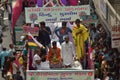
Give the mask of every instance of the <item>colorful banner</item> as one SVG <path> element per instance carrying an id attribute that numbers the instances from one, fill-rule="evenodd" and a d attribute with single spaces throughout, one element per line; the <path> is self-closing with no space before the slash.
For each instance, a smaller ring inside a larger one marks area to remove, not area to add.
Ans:
<path id="1" fill-rule="evenodd" d="M 97 23 L 98 19 L 97 15 L 87 15 L 80 17 L 83 19 L 83 23 Z"/>
<path id="2" fill-rule="evenodd" d="M 29 70 L 31 71 L 27 71 L 27 80 L 94 80 L 94 71 L 92 70 Z"/>
<path id="3" fill-rule="evenodd" d="M 120 47 L 120 25 L 116 26 L 112 26 L 112 30 L 111 34 L 112 40 L 111 38 L 112 44 L 112 48 L 116 48 Z"/>
<path id="4" fill-rule="evenodd" d="M 81 6 L 76 6 L 72 7 L 74 6 L 69 7 L 71 6 L 56 7 L 45 7 L 31 8 L 26 8 L 25 11 L 26 19 L 26 23 L 39 22 L 43 21 L 48 22 L 57 22 L 61 21 L 59 22 L 66 21 L 75 21 L 78 17 L 79 19 L 82 14 L 82 16 L 85 15 L 90 15 L 90 6 L 88 5 L 83 5 Z"/>

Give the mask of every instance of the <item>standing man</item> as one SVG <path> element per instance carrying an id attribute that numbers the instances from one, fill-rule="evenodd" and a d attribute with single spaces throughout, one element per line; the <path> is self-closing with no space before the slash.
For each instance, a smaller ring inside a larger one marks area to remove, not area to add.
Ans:
<path id="1" fill-rule="evenodd" d="M 74 61 L 74 59 L 76 55 L 75 54 L 75 50 L 72 42 L 70 41 L 69 40 L 69 36 L 67 34 L 65 37 L 65 41 L 62 43 L 61 48 L 61 53 L 63 61 L 63 64 L 65 68 L 71 67 Z"/>
<path id="2" fill-rule="evenodd" d="M 1 63 L 1 67 L 3 67 L 6 55 L 7 56 L 9 56 L 9 52 L 5 49 L 7 48 L 3 48 L 3 52 L 2 50 L 0 54 Z"/>
<path id="3" fill-rule="evenodd" d="M 67 36 L 69 32 L 72 33 L 72 30 L 70 28 L 66 27 L 67 22 L 66 24 L 66 22 L 62 22 L 62 27 L 55 29 L 55 33 L 59 39 L 60 44 L 64 42 L 64 39 L 63 39 L 66 34 Z"/>
<path id="4" fill-rule="evenodd" d="M 85 44 L 85 42 L 88 38 L 89 34 L 87 29 L 82 23 L 81 25 L 81 21 L 78 19 L 77 18 L 75 22 L 76 26 L 75 25 L 72 32 L 74 43 L 75 43 L 76 51 L 76 55 L 77 57 L 76 58 L 80 60 L 81 59 L 83 58 L 85 51 L 84 47 L 85 48 L 84 42 Z"/>
<path id="5" fill-rule="evenodd" d="M 2 72 L 2 76 L 4 79 L 4 68 L 3 68 L 5 60 L 5 57 L 9 56 L 9 52 L 5 49 L 7 48 L 3 48 L 3 52 L 2 50 L 0 54 L 1 64 Z"/>
<path id="6" fill-rule="evenodd" d="M 12 57 L 14 56 L 13 53 L 16 52 L 14 47 L 13 44 L 9 44 L 9 49 L 10 47 L 9 52 L 9 56 Z"/>
<path id="7" fill-rule="evenodd" d="M 50 40 L 51 31 L 49 27 L 46 27 L 45 22 L 40 22 L 40 29 L 39 34 L 37 39 L 44 47 L 48 46 L 46 47 L 50 47 L 51 39 Z"/>

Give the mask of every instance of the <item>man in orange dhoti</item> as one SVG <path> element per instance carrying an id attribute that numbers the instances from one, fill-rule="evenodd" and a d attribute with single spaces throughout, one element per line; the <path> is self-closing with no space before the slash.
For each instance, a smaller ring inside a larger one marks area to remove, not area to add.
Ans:
<path id="1" fill-rule="evenodd" d="M 60 50 L 61 52 L 60 48 L 57 47 L 57 45 L 56 41 L 53 41 L 52 44 L 53 47 L 50 48 L 47 56 L 47 59 L 50 63 L 50 68 L 61 68 L 62 67 L 62 63 L 61 65 L 62 61 L 60 53 Z"/>

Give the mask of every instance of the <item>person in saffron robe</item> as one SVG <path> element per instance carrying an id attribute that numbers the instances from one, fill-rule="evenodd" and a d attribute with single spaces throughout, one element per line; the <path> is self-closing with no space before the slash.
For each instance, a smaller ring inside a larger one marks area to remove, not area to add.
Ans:
<path id="1" fill-rule="evenodd" d="M 53 41 L 52 44 L 53 47 L 51 47 L 48 53 L 47 58 L 47 59 L 50 63 L 50 67 L 51 69 L 56 68 L 61 68 L 62 66 L 61 67 L 62 61 L 60 53 L 61 52 L 60 48 L 57 47 L 57 45 L 56 41 Z"/>
<path id="2" fill-rule="evenodd" d="M 76 24 L 73 28 L 72 32 L 73 38 L 75 44 L 76 50 L 76 59 L 80 60 L 81 58 L 82 60 L 85 52 L 84 45 L 85 42 L 88 38 L 89 34 L 87 28 L 81 23 L 80 19 L 76 19 L 75 24 Z"/>

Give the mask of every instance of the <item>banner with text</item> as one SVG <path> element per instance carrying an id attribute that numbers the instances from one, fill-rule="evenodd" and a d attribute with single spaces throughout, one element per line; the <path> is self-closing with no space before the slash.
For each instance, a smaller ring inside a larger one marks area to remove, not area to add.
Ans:
<path id="1" fill-rule="evenodd" d="M 23 34 L 25 35 L 29 33 L 29 32 L 34 36 L 38 36 L 39 31 L 39 27 L 34 27 L 23 25 Z"/>
<path id="2" fill-rule="evenodd" d="M 26 23 L 39 22 L 43 21 L 48 22 L 54 22 L 69 21 L 74 21 L 78 18 L 81 18 L 81 16 L 86 15 L 90 15 L 90 6 L 88 5 L 83 5 L 81 6 L 70 6 L 56 7 L 45 7 L 31 8 L 25 8 L 26 22 Z"/>
<path id="3" fill-rule="evenodd" d="M 29 70 L 31 71 L 27 71 L 27 80 L 94 80 L 94 71 L 92 70 Z"/>

